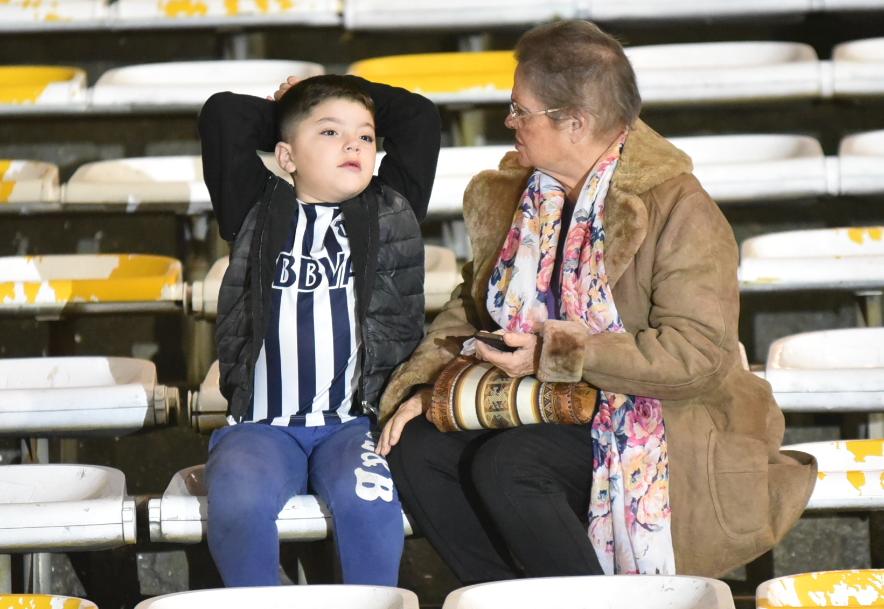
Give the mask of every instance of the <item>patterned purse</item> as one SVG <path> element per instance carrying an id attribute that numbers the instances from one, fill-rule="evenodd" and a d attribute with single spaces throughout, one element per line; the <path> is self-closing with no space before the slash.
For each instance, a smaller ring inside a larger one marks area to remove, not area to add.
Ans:
<path id="1" fill-rule="evenodd" d="M 453 431 L 506 428 L 535 423 L 588 424 L 593 417 L 598 399 L 598 390 L 584 382 L 572 383 L 547 383 L 530 376 L 519 378 L 508 377 L 503 371 L 486 362 L 467 356 L 457 356 L 441 373 L 434 386 L 428 417 L 441 432 Z"/>

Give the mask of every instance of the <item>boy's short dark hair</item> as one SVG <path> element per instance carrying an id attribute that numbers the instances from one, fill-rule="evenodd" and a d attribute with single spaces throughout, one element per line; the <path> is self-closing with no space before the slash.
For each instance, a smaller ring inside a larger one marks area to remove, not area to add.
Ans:
<path id="1" fill-rule="evenodd" d="M 359 88 L 357 84 L 351 79 L 341 75 L 328 74 L 311 77 L 303 80 L 291 87 L 277 102 L 277 117 L 282 139 L 288 140 L 293 128 L 302 120 L 318 105 L 324 101 L 337 98 L 349 100 L 362 104 L 374 116 L 374 105 L 370 96 Z"/>

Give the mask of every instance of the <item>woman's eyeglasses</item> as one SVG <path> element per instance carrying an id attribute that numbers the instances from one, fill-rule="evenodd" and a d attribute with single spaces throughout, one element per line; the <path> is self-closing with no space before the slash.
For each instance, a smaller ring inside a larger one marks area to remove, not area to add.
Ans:
<path id="1" fill-rule="evenodd" d="M 526 117 L 534 115 L 548 115 L 551 113 L 557 112 L 562 110 L 562 108 L 551 108 L 535 111 L 528 110 L 522 107 L 515 101 L 511 100 L 509 107 L 509 117 L 513 120 L 519 120 Z"/>

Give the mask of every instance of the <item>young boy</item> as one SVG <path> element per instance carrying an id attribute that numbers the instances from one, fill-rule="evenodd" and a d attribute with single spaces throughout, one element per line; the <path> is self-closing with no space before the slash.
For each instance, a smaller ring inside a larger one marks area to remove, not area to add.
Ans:
<path id="1" fill-rule="evenodd" d="M 322 497 L 331 512 L 344 583 L 396 586 L 403 541 L 401 507 L 385 460 L 376 454 L 371 428 L 381 391 L 394 367 L 409 356 L 421 338 L 423 323 L 423 246 L 418 222 L 426 214 L 439 149 L 440 125 L 436 106 L 417 94 L 350 76 L 323 75 L 280 87 L 277 102 L 231 93 L 216 93 L 202 108 L 199 123 L 205 179 L 222 236 L 231 242 L 230 265 L 221 285 L 216 329 L 222 392 L 228 400 L 230 425 L 212 434 L 207 467 L 209 548 L 226 586 L 279 585 L 277 514 L 291 496 L 312 492 Z M 266 169 L 255 150 L 274 150 L 279 166 L 294 178 L 294 187 Z M 383 137 L 386 155 L 375 178 L 375 137 Z"/>

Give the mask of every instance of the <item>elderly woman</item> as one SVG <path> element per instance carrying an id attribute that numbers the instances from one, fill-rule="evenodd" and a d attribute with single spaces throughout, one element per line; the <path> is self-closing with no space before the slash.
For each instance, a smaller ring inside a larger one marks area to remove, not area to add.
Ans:
<path id="1" fill-rule="evenodd" d="M 726 219 L 692 174 L 691 159 L 638 119 L 640 100 L 634 73 L 619 43 L 589 22 L 573 21 L 540 26 L 523 35 L 516 48 L 517 66 L 507 126 L 515 131 L 516 151 L 503 158 L 499 170 L 480 173 L 465 191 L 464 214 L 474 253 L 461 284 L 412 357 L 393 375 L 381 404 L 385 424 L 379 449 L 388 459 L 404 505 L 429 541 L 463 583 L 520 577 L 611 573 L 673 573 L 718 576 L 770 549 L 799 517 L 815 483 L 815 465 L 808 455 L 778 452 L 785 424 L 767 383 L 742 368 L 737 333 L 738 317 L 737 246 Z M 510 354 L 477 342 L 477 355 L 513 377 L 533 375 L 542 381 L 585 382 L 599 389 L 597 411 L 591 425 L 527 425 L 507 429 L 441 433 L 422 416 L 438 373 L 460 352 L 464 340 L 481 330 L 503 330 L 506 344 L 518 348 Z"/>

